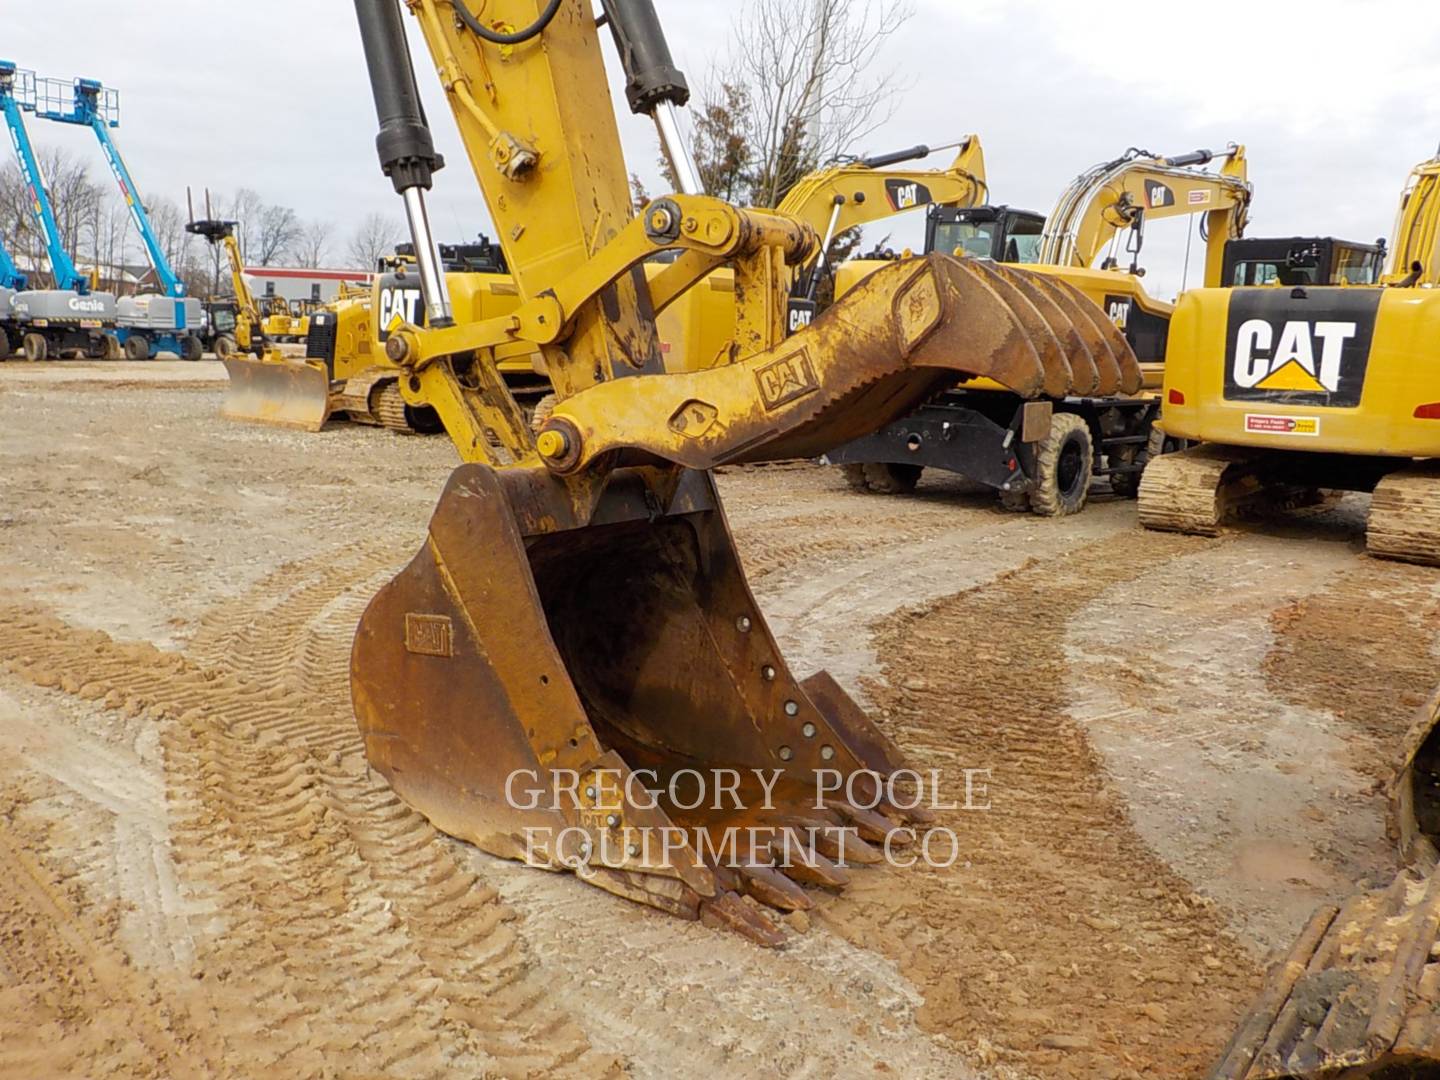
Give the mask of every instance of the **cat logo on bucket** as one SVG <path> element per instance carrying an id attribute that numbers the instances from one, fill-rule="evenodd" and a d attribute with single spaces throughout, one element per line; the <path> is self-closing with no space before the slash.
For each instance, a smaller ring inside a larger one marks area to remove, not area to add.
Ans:
<path id="1" fill-rule="evenodd" d="M 1230 299 L 1224 397 L 1229 400 L 1282 402 L 1288 404 L 1351 408 L 1359 406 L 1369 354 L 1379 290 L 1331 290 L 1239 289 Z"/>

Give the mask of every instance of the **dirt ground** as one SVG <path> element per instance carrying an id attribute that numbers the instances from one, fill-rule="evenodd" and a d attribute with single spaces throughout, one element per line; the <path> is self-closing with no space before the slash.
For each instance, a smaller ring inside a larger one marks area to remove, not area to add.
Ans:
<path id="1" fill-rule="evenodd" d="M 351 634 L 366 600 L 413 555 L 454 457 L 449 444 L 342 425 L 312 436 L 219 421 L 223 373 L 215 363 L 0 365 L 0 1076 L 325 1076 L 579 1075 L 1142 1077 L 1203 1075 L 1274 952 L 1284 947 L 1315 905 L 1391 877 L 1379 784 L 1411 711 L 1436 679 L 1440 573 L 1365 558 L 1362 497 L 1205 540 L 1141 532 L 1131 503 L 1100 496 L 1082 516 L 1057 522 L 1009 514 L 955 480 L 927 478 L 914 499 L 852 494 L 832 470 L 800 465 L 729 471 L 720 481 L 751 581 L 797 673 L 826 667 L 864 700 L 914 763 L 963 789 L 963 769 L 988 769 L 987 808 L 941 812 L 963 847 L 950 869 L 863 869 L 845 894 L 819 896 L 811 927 L 778 952 L 643 910 L 576 882 L 494 859 L 440 835 L 367 770 L 350 711 L 346 668 Z"/>

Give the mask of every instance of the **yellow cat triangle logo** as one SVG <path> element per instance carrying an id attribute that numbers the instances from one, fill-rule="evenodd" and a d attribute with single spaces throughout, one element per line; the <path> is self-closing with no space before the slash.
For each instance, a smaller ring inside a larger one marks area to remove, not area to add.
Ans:
<path id="1" fill-rule="evenodd" d="M 1256 385 L 1257 389 L 1276 391 L 1303 391 L 1319 393 L 1326 393 L 1325 389 L 1318 380 L 1299 363 L 1292 359 L 1268 375 Z"/>

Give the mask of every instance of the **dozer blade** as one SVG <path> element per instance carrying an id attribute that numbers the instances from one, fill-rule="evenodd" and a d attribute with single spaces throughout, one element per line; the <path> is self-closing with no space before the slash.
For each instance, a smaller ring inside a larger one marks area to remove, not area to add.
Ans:
<path id="1" fill-rule="evenodd" d="M 227 418 L 312 431 L 321 431 L 330 414 L 330 381 L 326 368 L 299 359 L 257 358 L 245 356 L 233 356 L 223 360 L 228 376 L 228 386 L 221 412 Z"/>
<path id="2" fill-rule="evenodd" d="M 1422 709 L 1404 741 L 1402 764 L 1391 786 L 1393 829 L 1403 858 L 1411 864 L 1386 888 L 1354 895 L 1339 907 L 1327 906 L 1316 912 L 1285 959 L 1274 967 L 1211 1076 L 1213 1080 L 1326 1080 L 1357 1077 L 1410 1078 L 1440 1076 L 1440 871 L 1436 864 L 1436 843 L 1440 838 L 1440 736 L 1436 727 L 1440 698 L 1438 690 Z"/>
<path id="3" fill-rule="evenodd" d="M 453 473 L 431 521 L 426 547 L 367 607 L 355 639 L 351 670 L 354 707 L 369 759 L 402 798 L 444 831 L 500 856 L 573 871 L 599 887 L 683 917 L 734 928 L 763 945 L 779 945 L 786 935 L 773 914 L 811 905 L 802 884 L 841 889 L 856 865 L 878 862 L 891 829 L 927 818 L 923 808 L 901 809 L 925 793 L 893 781 L 903 764 L 897 749 L 824 672 L 801 683 L 787 667 L 744 578 L 712 481 L 704 472 L 627 468 L 613 472 L 583 526 L 566 487 L 538 466 L 497 469 L 471 463 Z"/>

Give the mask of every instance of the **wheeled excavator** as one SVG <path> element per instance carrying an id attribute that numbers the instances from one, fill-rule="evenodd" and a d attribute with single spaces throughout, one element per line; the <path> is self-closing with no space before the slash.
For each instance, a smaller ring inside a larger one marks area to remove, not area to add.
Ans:
<path id="1" fill-rule="evenodd" d="M 1304 283 L 1194 290 L 1182 297 L 1173 320 L 1164 384 L 1164 429 L 1168 437 L 1201 441 L 1147 472 L 1140 489 L 1139 518 L 1147 528 L 1215 535 L 1229 518 L 1263 506 L 1314 503 L 1325 489 L 1373 492 L 1367 526 L 1367 549 L 1374 555 L 1440 566 L 1440 372 L 1434 363 L 1440 320 L 1440 156 L 1416 166 L 1405 185 L 1385 273 L 1379 285 L 1318 286 Z"/>
<path id="2" fill-rule="evenodd" d="M 453 311 L 425 202 L 440 162 L 420 105 L 399 0 L 355 0 L 380 127 L 378 157 L 407 210 L 426 320 L 394 327 L 385 345 L 407 402 L 434 407 L 465 463 L 451 475 L 417 557 L 370 602 L 357 631 L 351 661 L 353 703 L 368 759 L 404 800 L 445 831 L 498 855 L 576 873 L 592 885 L 682 917 L 733 928 L 768 946 L 787 937 L 774 912 L 809 907 L 805 885 L 841 889 L 853 864 L 882 861 L 880 847 L 925 818 L 904 781 L 900 749 L 826 673 L 800 679 L 785 662 L 746 582 L 710 470 L 719 465 L 814 456 L 904 415 L 959 378 L 988 378 L 1026 398 L 1070 393 L 1077 368 L 1134 393 L 1140 370 L 1126 341 L 1089 299 L 1062 280 L 936 253 L 891 263 L 791 335 L 787 315 L 793 270 L 818 255 L 820 238 L 808 223 L 777 211 L 740 208 L 702 194 L 676 122 L 689 90 L 671 58 L 651 0 L 603 0 L 598 23 L 589 0 L 490 0 L 478 15 L 467 0 L 409 0 L 502 242 L 520 302 L 511 314 L 473 322 Z M 671 368 L 656 322 L 664 312 L 721 267 L 734 272 L 734 342 L 712 367 Z M 654 119 L 682 190 L 633 209 L 601 52 L 601 26 L 617 45 L 630 109 Z M 558 400 L 536 433 L 497 370 L 504 348 L 538 353 Z M 718 770 L 734 781 L 734 797 L 697 804 L 686 784 Z M 662 252 L 674 257 L 651 276 L 641 268 Z"/>
<path id="3" fill-rule="evenodd" d="M 1134 149 L 1081 173 L 1063 192 L 1048 218 L 1005 206 L 935 211 L 927 223 L 926 249 L 1016 264 L 1049 281 L 1062 281 L 1094 302 L 1125 336 L 1139 364 L 1140 389 L 1099 381 L 1091 371 L 1080 370 L 1068 391 L 1028 401 L 1003 387 L 976 379 L 948 389 L 913 414 L 825 455 L 828 462 L 841 466 L 852 487 L 888 495 L 913 491 L 925 467 L 942 468 L 997 489 L 1005 506 L 1049 516 L 1078 513 L 1085 505 L 1093 476 L 1106 476 L 1117 495 L 1134 496 L 1147 461 L 1170 448 L 1154 425 L 1172 305 L 1150 297 L 1143 289 L 1138 261 L 1147 221 L 1200 213 L 1206 244 L 1206 283 L 1220 283 L 1226 245 L 1243 234 L 1251 196 L 1244 147 L 1232 145 L 1220 155 L 1204 150 L 1165 158 Z M 1115 249 L 1122 235 L 1128 237 L 1129 270 L 1095 265 L 1108 248 Z M 875 263 L 861 262 L 841 269 L 839 293 L 872 271 Z M 1220 158 L 1218 170 L 1199 170 Z"/>

